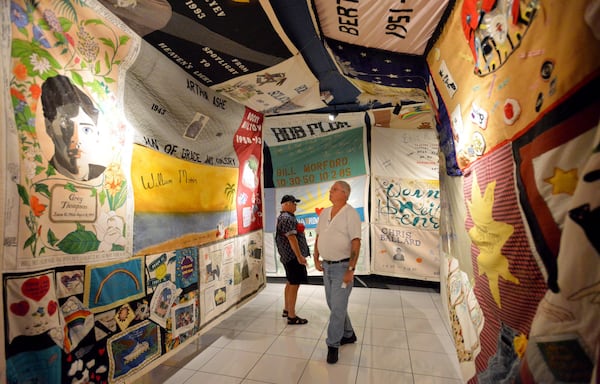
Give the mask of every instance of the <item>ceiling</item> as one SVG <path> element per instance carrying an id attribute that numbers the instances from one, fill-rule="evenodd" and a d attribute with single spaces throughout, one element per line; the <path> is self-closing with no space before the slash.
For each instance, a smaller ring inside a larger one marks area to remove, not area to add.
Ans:
<path id="1" fill-rule="evenodd" d="M 411 89 L 419 89 L 425 91 L 427 84 L 428 70 L 425 58 L 431 47 L 439 35 L 455 1 L 428 1 L 439 9 L 432 15 L 429 9 L 420 9 L 426 19 L 431 19 L 434 28 L 425 36 L 412 30 L 402 40 L 420 39 L 425 45 L 418 53 L 410 42 L 394 50 L 394 41 L 399 39 L 390 33 L 387 40 L 379 43 L 389 49 L 375 48 L 371 45 L 359 45 L 351 43 L 353 35 L 344 41 L 333 38 L 323 32 L 319 15 L 327 13 L 318 4 L 334 2 L 320 1 L 311 2 L 311 9 L 305 1 L 271 0 L 270 2 L 280 23 L 289 37 L 300 50 L 308 65 L 319 81 L 321 92 L 329 92 L 333 98 L 322 111 L 356 111 L 380 107 L 388 105 L 388 95 L 405 94 L 409 100 L 412 94 Z M 361 2 L 362 7 L 357 12 L 340 10 L 342 14 L 358 15 L 356 23 L 360 25 L 362 18 L 367 19 L 370 13 L 380 13 L 374 9 L 389 10 L 395 6 L 399 8 L 410 8 L 410 4 L 404 5 L 405 1 L 371 0 Z M 378 85 L 374 94 L 366 94 L 353 84 L 352 79 Z M 340 5 L 346 3 L 347 8 L 356 7 L 359 0 L 354 1 L 337 1 Z M 380 73 L 373 70 L 388 67 L 387 78 Z M 412 8 L 412 16 L 418 11 Z M 369 42 L 368 37 L 361 42 Z"/>
<path id="2" fill-rule="evenodd" d="M 261 111 L 267 115 L 306 112 L 351 112 L 394 105 L 400 101 L 417 102 L 425 101 L 428 81 L 428 69 L 425 58 L 442 29 L 456 0 L 432 0 L 419 2 L 407 0 L 325 0 L 304 1 L 290 0 L 190 0 L 185 2 L 170 0 L 99 0 L 102 4 L 151 44 L 186 70 L 184 63 L 207 62 L 206 54 L 238 63 L 242 62 L 247 74 L 271 68 L 288 58 L 300 55 L 318 83 L 312 87 L 320 102 L 301 107 L 294 103 Z M 216 83 L 236 80 L 228 73 L 219 76 L 214 60 L 209 73 L 198 75 L 198 68 L 188 70 L 207 86 L 212 86 Z M 167 41 L 178 49 L 167 50 L 163 47 Z M 222 65 L 232 73 L 231 67 Z"/>

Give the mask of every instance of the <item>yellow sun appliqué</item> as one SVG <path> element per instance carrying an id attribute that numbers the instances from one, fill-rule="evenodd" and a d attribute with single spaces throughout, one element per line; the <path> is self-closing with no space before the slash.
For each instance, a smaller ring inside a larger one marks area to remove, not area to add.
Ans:
<path id="1" fill-rule="evenodd" d="M 475 171 L 473 174 L 471 201 L 467 201 L 467 205 L 473 220 L 474 225 L 469 231 L 469 235 L 473 243 L 481 250 L 477 260 L 479 275 L 485 274 L 488 279 L 490 290 L 495 301 L 500 309 L 501 305 L 499 286 L 499 276 L 515 284 L 519 284 L 519 280 L 509 271 L 509 263 L 507 258 L 501 254 L 501 250 L 503 246 L 514 232 L 513 226 L 506 223 L 495 221 L 492 216 L 492 209 L 494 201 L 494 192 L 496 181 L 490 182 L 486 187 L 484 195 L 482 197 Z"/>

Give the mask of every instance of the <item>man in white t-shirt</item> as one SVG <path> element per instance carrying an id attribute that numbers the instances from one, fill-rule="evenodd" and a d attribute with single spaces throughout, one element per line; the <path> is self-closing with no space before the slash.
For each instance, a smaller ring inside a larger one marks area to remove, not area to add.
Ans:
<path id="1" fill-rule="evenodd" d="M 320 215 L 317 227 L 317 235 L 314 248 L 314 260 L 316 269 L 323 272 L 323 281 L 327 303 L 330 309 L 330 315 L 326 343 L 328 347 L 327 363 L 333 364 L 338 361 L 338 350 L 341 345 L 354 343 L 357 339 L 347 312 L 348 303 L 354 277 L 354 272 L 359 256 L 361 240 L 361 223 L 360 216 L 356 210 L 347 203 L 351 190 L 350 185 L 344 181 L 336 181 L 331 188 L 329 198 L 333 206 L 324 209 Z"/>

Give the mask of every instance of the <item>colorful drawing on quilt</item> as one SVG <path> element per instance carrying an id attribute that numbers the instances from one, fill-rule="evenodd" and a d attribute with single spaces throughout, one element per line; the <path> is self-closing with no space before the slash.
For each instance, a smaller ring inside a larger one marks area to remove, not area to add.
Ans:
<path id="1" fill-rule="evenodd" d="M 423 180 L 377 176 L 373 178 L 375 184 L 373 188 L 375 195 L 373 199 L 373 220 L 378 223 L 419 230 L 439 230 L 440 199 L 439 194 L 439 182 L 435 180 Z"/>
<path id="2" fill-rule="evenodd" d="M 243 280 L 247 279 L 249 276 L 249 267 L 247 259 L 246 259 L 242 262 L 238 262 L 234 263 L 234 270 L 233 285 L 237 285 L 241 284 Z"/>
<path id="3" fill-rule="evenodd" d="M 227 242 L 222 245 L 223 255 L 222 263 L 229 263 L 233 262 L 235 253 L 234 250 L 234 243 L 232 242 Z"/>
<path id="4" fill-rule="evenodd" d="M 520 45 L 536 15 L 540 4 L 540 0 L 486 0 L 482 1 L 472 0 L 465 0 L 462 5 L 461 16 L 462 28 L 475 62 L 475 73 L 479 75 L 486 75 L 499 69 L 510 57 Z"/>
<path id="5" fill-rule="evenodd" d="M 150 321 L 144 321 L 108 339 L 107 344 L 108 353 L 110 361 L 109 378 L 110 382 L 121 379 L 127 376 L 139 371 L 161 355 L 161 336 L 158 325 Z"/>
<path id="6" fill-rule="evenodd" d="M 185 302 L 174 306 L 172 309 L 173 313 L 172 328 L 172 333 L 174 337 L 176 337 L 188 331 L 193 329 L 196 325 L 197 321 L 197 312 L 195 299 L 191 301 Z"/>
<path id="7" fill-rule="evenodd" d="M 12 62 L 11 95 L 20 159 L 12 159 L 21 163 L 17 187 L 21 201 L 16 260 L 9 260 L 19 266 L 32 258 L 46 257 L 52 263 L 50 256 L 64 254 L 78 254 L 99 251 L 123 251 L 126 246 L 125 215 L 123 207 L 127 199 L 127 181 L 122 170 L 123 154 L 126 132 L 118 107 L 117 92 L 119 74 L 124 60 L 134 44 L 127 35 L 80 4 L 67 9 L 59 5 L 41 4 L 32 2 L 12 1 L 11 6 L 12 35 L 11 46 Z M 112 228 L 109 214 L 118 218 L 117 228 Z"/>
<path id="8" fill-rule="evenodd" d="M 108 149 L 105 130 L 98 126 L 98 117 L 99 111 L 90 97 L 86 94 L 67 77 L 62 75 L 56 75 L 45 80 L 41 87 L 41 101 L 45 122 L 46 132 L 51 139 L 53 146 L 54 154 L 49 160 L 49 166 L 54 167 L 53 171 L 69 179 L 83 181 L 92 180 L 102 175 L 109 161 L 105 154 Z"/>
<path id="9" fill-rule="evenodd" d="M 16 336 L 32 336 L 39 335 L 48 331 L 60 329 L 59 306 L 55 288 L 54 272 L 42 272 L 44 273 L 5 278 L 4 282 L 6 299 L 4 311 L 7 315 L 8 329 L 8 340 L 9 344 Z"/>
<path id="10" fill-rule="evenodd" d="M 63 350 L 68 353 L 75 349 L 79 344 L 90 332 L 94 326 L 94 317 L 93 313 L 89 311 L 77 297 L 71 295 L 61 307 L 64 320 L 64 327 L 65 333 Z"/>
<path id="11" fill-rule="evenodd" d="M 135 318 L 135 314 L 131 306 L 127 303 L 118 308 L 116 312 L 115 317 L 116 323 L 121 331 L 125 330 L 131 323 Z"/>
<path id="12" fill-rule="evenodd" d="M 249 243 L 248 244 L 246 248 L 246 244 L 243 244 L 243 249 L 244 251 L 242 253 L 243 255 L 256 260 L 261 260 L 262 258 L 262 248 L 254 239 L 250 239 Z"/>
<path id="13" fill-rule="evenodd" d="M 484 194 L 481 194 L 479 184 L 475 172 L 473 172 L 472 191 L 472 201 L 466 201 L 468 209 L 473 221 L 474 225 L 469 231 L 469 236 L 473 242 L 479 249 L 480 253 L 477 257 L 477 263 L 480 275 L 487 275 L 490 290 L 498 308 L 502 308 L 499 287 L 499 279 L 501 278 L 515 284 L 520 284 L 519 279 L 512 274 L 509 269 L 509 261 L 502 253 L 502 248 L 507 242 L 515 229 L 512 225 L 494 220 L 492 212 L 495 197 L 494 193 L 496 182 L 492 181 L 486 186 Z"/>
<path id="14" fill-rule="evenodd" d="M 83 281 L 84 272 L 82 269 L 66 271 L 56 271 L 57 291 L 57 297 L 62 298 L 83 293 L 84 286 Z"/>
<path id="15" fill-rule="evenodd" d="M 63 382 L 61 377 L 62 359 L 61 349 L 57 346 L 53 346 L 43 349 L 23 352 L 7 358 L 6 363 L 6 374 L 7 382 L 12 383 L 38 383 L 59 384 Z"/>
<path id="16" fill-rule="evenodd" d="M 200 323 L 200 316 L 199 312 L 200 308 L 197 289 L 179 296 L 177 303 L 173 305 L 172 310 L 173 315 L 167 320 L 164 335 L 164 346 L 166 352 L 173 350 L 187 340 L 192 337 L 198 332 Z M 181 315 L 178 321 L 176 317 Z M 189 322 L 191 316 L 191 323 Z M 179 326 L 177 323 L 179 320 Z"/>
<path id="17" fill-rule="evenodd" d="M 207 283 L 219 280 L 221 276 L 221 267 L 223 260 L 223 249 L 221 248 L 216 249 L 212 248 L 204 248 L 203 263 L 204 267 L 201 271 L 202 282 Z"/>
<path id="18" fill-rule="evenodd" d="M 217 306 L 224 304 L 227 298 L 226 289 L 226 287 L 222 287 L 214 290 L 213 296 L 214 300 L 214 304 Z"/>
<path id="19" fill-rule="evenodd" d="M 352 127 L 350 123 L 339 121 L 328 123 L 311 121 L 303 122 L 307 125 L 306 132 L 293 133 L 293 127 L 271 127 L 272 135 L 266 139 L 274 139 L 269 142 L 272 162 L 277 165 L 273 175 L 273 182 L 276 187 L 297 187 L 309 184 L 326 183 L 352 176 L 362 175 L 366 173 L 364 154 L 363 129 Z M 317 139 L 302 140 L 318 133 L 322 133 Z M 288 126 L 294 122 L 287 122 Z"/>
<path id="20" fill-rule="evenodd" d="M 100 295 L 101 297 L 103 287 L 109 279 L 118 274 L 123 274 L 130 277 L 131 281 L 133 281 L 136 289 L 140 289 L 141 287 L 140 281 L 138 277 L 133 273 L 127 270 L 128 269 L 119 268 L 110 272 L 100 284 L 98 288 L 98 292 L 96 294 L 94 298 L 94 304 L 97 304 L 100 300 Z"/>
<path id="21" fill-rule="evenodd" d="M 181 249 L 183 245 L 194 246 L 237 235 L 236 206 L 240 204 L 235 200 L 239 172 L 237 168 L 199 164 L 175 158 L 136 144 L 133 153 L 133 161 L 136 165 L 132 171 L 132 184 L 135 196 L 134 251 L 139 254 L 153 254 L 166 253 L 168 258 L 173 257 L 172 250 Z M 190 199 L 190 195 L 197 198 Z"/>
<path id="22" fill-rule="evenodd" d="M 480 336 L 484 319 L 482 310 L 476 298 L 467 274 L 459 268 L 459 261 L 455 258 L 448 258 L 448 270 L 447 289 L 449 310 L 452 329 L 458 360 L 462 364 L 468 363 L 474 364 L 475 357 L 480 348 Z"/>
<path id="23" fill-rule="evenodd" d="M 392 226 L 376 224 L 372 224 L 371 233 L 374 240 L 372 251 L 375 256 L 371 263 L 372 270 L 376 273 L 393 276 L 417 278 L 425 280 L 432 280 L 439 279 L 440 270 L 439 265 L 439 231 L 430 231 L 410 228 L 403 226 Z"/>
<path id="24" fill-rule="evenodd" d="M 147 276 L 148 274 L 147 287 L 147 292 L 151 294 L 159 284 L 166 281 L 171 281 L 172 277 L 175 272 L 175 259 L 169 251 L 158 255 L 148 255 L 145 257 Z"/>
<path id="25" fill-rule="evenodd" d="M 108 383 L 108 369 L 109 363 L 104 343 L 95 343 L 94 339 L 86 338 L 88 345 L 81 346 L 71 354 L 67 354 L 64 358 L 63 365 L 63 376 L 62 383 L 68 382 L 73 384 L 94 383 Z"/>
<path id="26" fill-rule="evenodd" d="M 438 148 L 433 130 L 374 128 L 371 133 L 372 149 L 377 154 L 372 156 L 371 198 L 371 228 L 373 257 L 371 261 L 371 268 L 373 272 L 390 276 L 431 280 L 440 280 L 439 238 L 440 216 L 440 187 L 438 179 Z"/>
<path id="27" fill-rule="evenodd" d="M 113 309 L 102 313 L 96 314 L 94 318 L 95 322 L 95 326 L 94 331 L 96 340 L 100 341 L 117 331 L 116 315 L 116 311 L 117 310 Z"/>
<path id="28" fill-rule="evenodd" d="M 430 105 L 424 102 L 416 102 L 413 104 L 398 104 L 393 108 L 383 108 L 370 111 L 373 115 L 374 119 L 373 126 L 380 127 L 384 127 L 398 129 L 431 129 L 436 128 L 435 114 Z"/>
<path id="29" fill-rule="evenodd" d="M 143 297 L 145 294 L 145 284 L 142 258 L 134 258 L 123 262 L 107 263 L 98 265 L 86 266 L 86 276 L 84 294 L 84 303 L 92 312 L 97 313 L 107 309 L 116 307 L 127 302 Z"/>
<path id="30" fill-rule="evenodd" d="M 178 301 L 178 298 L 182 290 L 176 287 L 175 283 L 170 281 L 166 281 L 159 284 L 153 294 L 150 304 L 150 319 L 154 321 L 162 327 L 167 329 L 167 321 L 172 317 L 171 308 L 174 303 Z"/>
<path id="31" fill-rule="evenodd" d="M 140 302 L 136 303 L 135 316 L 135 320 L 144 320 L 150 317 L 150 308 L 149 304 L 147 300 L 141 300 Z"/>
<path id="32" fill-rule="evenodd" d="M 236 240 L 238 241 L 236 247 L 242 250 L 241 254 L 243 259 L 248 266 L 248 279 L 244 285 L 245 289 L 248 289 L 252 287 L 258 287 L 264 280 L 263 246 L 262 232 L 254 232 L 245 237 L 238 237 Z"/>
<path id="33" fill-rule="evenodd" d="M 198 283 L 198 249 L 195 247 L 191 247 L 174 251 L 177 257 L 176 264 L 176 287 L 184 289 Z"/>
<path id="34" fill-rule="evenodd" d="M 233 147 L 240 164 L 240 169 L 238 173 L 237 190 L 235 197 L 235 205 L 237 213 L 237 234 L 244 234 L 256 230 L 262 229 L 263 225 L 260 171 L 262 170 L 262 135 L 263 115 L 248 108 L 246 108 L 242 121 L 233 138 Z M 225 194 L 229 197 L 231 192 L 231 188 L 225 188 Z"/>

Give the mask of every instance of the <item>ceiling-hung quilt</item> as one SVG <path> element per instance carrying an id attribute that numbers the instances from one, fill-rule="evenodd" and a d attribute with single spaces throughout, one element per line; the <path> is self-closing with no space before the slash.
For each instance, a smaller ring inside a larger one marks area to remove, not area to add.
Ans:
<path id="1" fill-rule="evenodd" d="M 118 16 L 146 41 L 201 83 L 257 111 L 264 111 L 286 104 L 287 110 L 304 110 L 322 107 L 323 103 L 319 97 L 318 82 L 306 65 L 302 57 L 284 33 L 267 1 L 232 0 L 208 1 L 140 0 L 136 1 L 100 0 L 109 10 Z"/>
<path id="2" fill-rule="evenodd" d="M 334 2 L 325 0 L 314 0 L 315 5 L 324 36 L 330 38 L 356 45 L 407 54 L 416 55 L 423 55 L 430 39 L 441 20 L 449 1 L 445 0 L 416 1 L 412 0 L 339 0 Z"/>
<path id="3" fill-rule="evenodd" d="M 339 104 L 354 103 L 360 91 L 347 79 L 340 73 L 326 49 L 322 43 L 322 38 L 317 28 L 307 28 L 306 25 L 316 25 L 315 16 L 309 1 L 271 0 L 270 3 L 286 33 L 302 54 L 311 70 L 319 80 L 319 85 L 324 100 L 329 104 Z"/>
<path id="4" fill-rule="evenodd" d="M 427 100 L 426 90 L 428 81 L 428 70 L 424 58 L 441 24 L 445 21 L 449 0 L 439 0 L 426 2 L 408 1 L 342 0 L 335 2 L 316 0 L 314 4 L 315 13 L 326 46 L 340 71 L 362 91 L 358 102 L 365 105 L 395 103 L 399 100 L 407 100 L 422 102 Z"/>
<path id="5" fill-rule="evenodd" d="M 354 80 L 358 80 L 355 84 L 365 92 L 373 94 L 389 94 L 401 91 L 412 98 L 424 95 L 428 80 L 428 70 L 424 57 L 400 55 L 396 53 L 354 45 L 330 39 L 325 39 L 327 47 L 344 75 Z M 375 86 L 379 88 L 376 93 L 374 90 Z M 385 91 L 383 87 L 392 88 Z"/>

